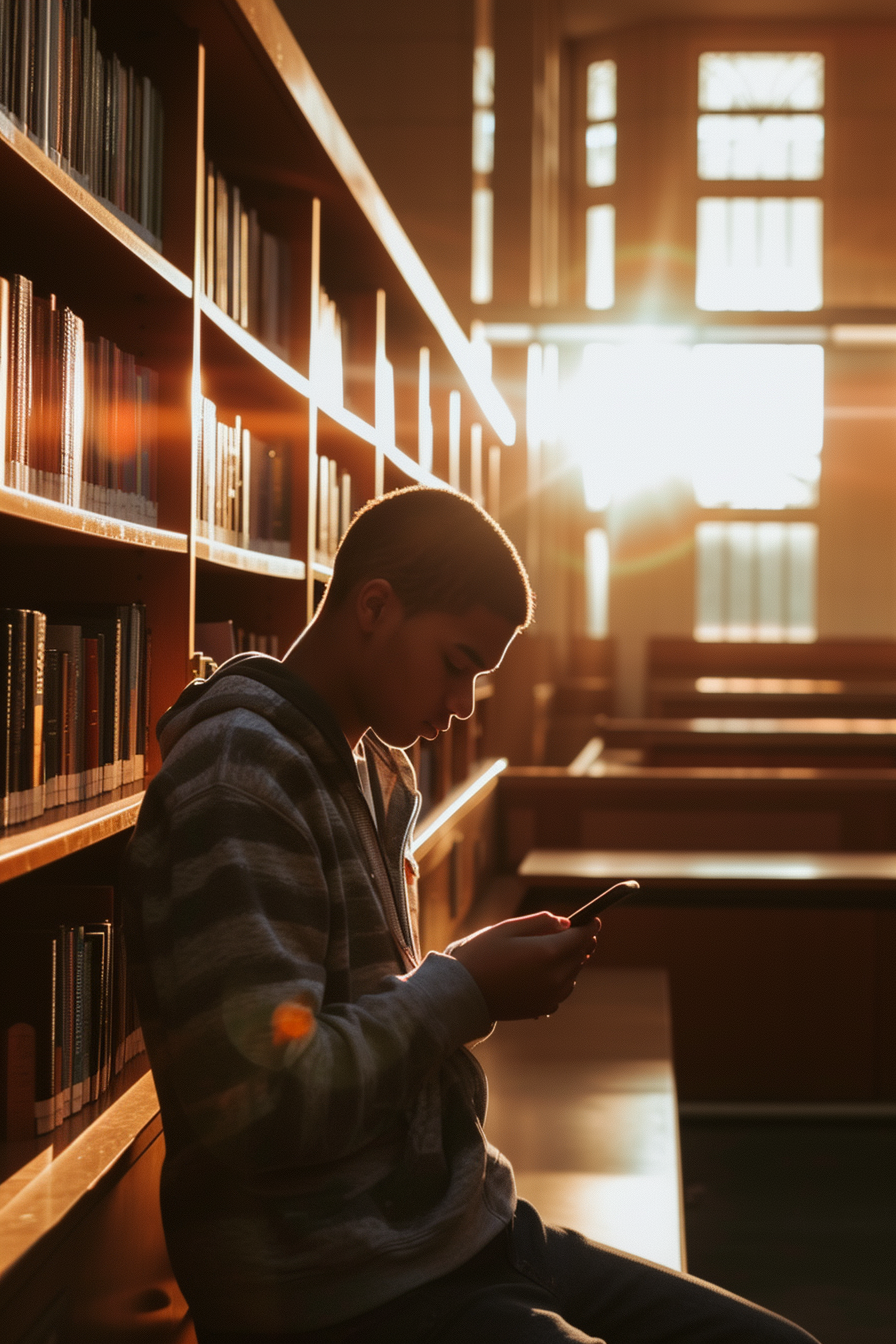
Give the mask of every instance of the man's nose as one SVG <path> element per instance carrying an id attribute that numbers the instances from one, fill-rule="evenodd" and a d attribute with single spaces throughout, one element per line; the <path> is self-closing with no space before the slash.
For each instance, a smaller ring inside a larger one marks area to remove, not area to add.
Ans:
<path id="1" fill-rule="evenodd" d="M 475 678 L 470 684 L 462 687 L 456 688 L 448 695 L 447 706 L 453 717 L 462 720 L 468 719 L 472 715 L 475 704 Z"/>

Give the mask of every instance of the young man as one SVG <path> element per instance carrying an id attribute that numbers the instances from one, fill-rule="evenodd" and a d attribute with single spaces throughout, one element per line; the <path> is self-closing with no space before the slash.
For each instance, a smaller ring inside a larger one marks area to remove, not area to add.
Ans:
<path id="1" fill-rule="evenodd" d="M 516 1200 L 511 1167 L 483 1136 L 486 1082 L 468 1046 L 488 1034 L 496 1020 L 549 1014 L 570 994 L 600 925 L 579 929 L 548 913 L 503 922 L 420 960 L 409 842 L 420 800 L 404 749 L 472 713 L 475 677 L 498 665 L 514 635 L 531 621 L 533 596 L 509 539 L 474 503 L 452 492 L 411 488 L 367 505 L 345 535 L 322 608 L 283 660 L 243 655 L 186 691 L 158 725 L 165 765 L 150 785 L 127 856 L 125 900 L 127 939 L 167 1139 L 161 1204 L 171 1261 L 194 1315 L 200 1344 L 312 1341 L 402 1344 L 489 1340 L 728 1341 L 806 1341 L 797 1327 L 688 1278 L 600 1249 L 574 1233 L 543 1227 L 533 1208 Z"/>

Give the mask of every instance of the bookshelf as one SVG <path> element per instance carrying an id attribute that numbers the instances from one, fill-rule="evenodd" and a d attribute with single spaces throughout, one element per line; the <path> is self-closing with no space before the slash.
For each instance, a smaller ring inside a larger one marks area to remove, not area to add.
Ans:
<path id="1" fill-rule="evenodd" d="M 136 7 L 94 0 L 92 14 L 102 52 L 115 53 L 158 89 L 164 111 L 161 250 L 67 171 L 0 109 L 0 173 L 6 200 L 0 276 L 24 275 L 42 298 L 51 294 L 83 320 L 87 341 L 111 341 L 155 376 L 157 527 L 71 505 L 0 481 L 0 606 L 50 612 L 141 603 L 150 637 L 147 720 L 153 724 L 195 672 L 197 623 L 227 621 L 277 639 L 282 653 L 311 615 L 329 574 L 328 553 L 321 551 L 320 457 L 334 463 L 330 478 L 350 492 L 351 511 L 377 493 L 416 481 L 444 484 L 449 474 L 449 395 L 460 394 L 464 443 L 478 422 L 490 442 L 513 443 L 513 419 L 374 182 L 276 7 L 270 0 L 158 0 Z M 131 1061 L 107 1094 L 39 1141 L 0 1144 L 0 1320 L 19 1320 L 12 1307 L 22 1276 L 72 1225 L 96 1178 L 66 1155 L 75 1141 L 102 1156 L 105 1172 L 151 1128 L 156 1104 L 140 1058 Z M 10 911 L 28 899 L 29 884 L 111 883 L 146 784 L 160 764 L 153 736 L 147 736 L 144 777 L 0 829 L 0 899 Z M 208 159 L 280 244 L 289 279 L 287 347 L 276 352 L 206 293 Z M 253 508 L 265 507 L 282 534 L 261 543 L 237 528 L 225 533 L 199 520 L 199 440 L 204 397 L 213 403 L 218 421 L 285 462 L 281 476 L 252 478 Z M 475 717 L 429 749 L 427 796 L 434 817 L 445 798 L 487 774 L 479 764 L 482 721 L 491 688 L 483 686 Z M 421 347 L 427 350 L 431 444 L 419 462 Z M 38 1200 L 53 1172 L 67 1203 L 31 1219 L 21 1200 Z M 334 372 L 333 309 L 341 324 L 342 367 Z M 460 484 L 470 486 L 468 453 Z"/>

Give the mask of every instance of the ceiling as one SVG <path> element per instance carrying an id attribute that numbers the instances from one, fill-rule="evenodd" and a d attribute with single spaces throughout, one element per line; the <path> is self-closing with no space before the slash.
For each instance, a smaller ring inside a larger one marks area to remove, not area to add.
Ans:
<path id="1" fill-rule="evenodd" d="M 617 28 L 648 22 L 675 20 L 730 20 L 734 21 L 772 19 L 778 21 L 808 20 L 823 21 L 882 19 L 896 18 L 896 0 L 554 0 L 562 14 L 562 30 L 568 37 L 585 37 Z"/>

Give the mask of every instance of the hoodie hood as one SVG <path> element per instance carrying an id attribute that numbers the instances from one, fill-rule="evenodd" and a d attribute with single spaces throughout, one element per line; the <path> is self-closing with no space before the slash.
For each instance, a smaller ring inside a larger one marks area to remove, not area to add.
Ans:
<path id="1" fill-rule="evenodd" d="M 296 710 L 319 731 L 354 780 L 357 776 L 351 749 L 329 705 L 305 682 L 289 671 L 281 661 L 268 655 L 241 653 L 228 660 L 208 679 L 197 679 L 188 684 L 175 702 L 159 719 L 156 730 L 163 761 L 188 730 L 198 723 L 239 708 L 249 709 L 288 732 L 289 708 Z"/>

